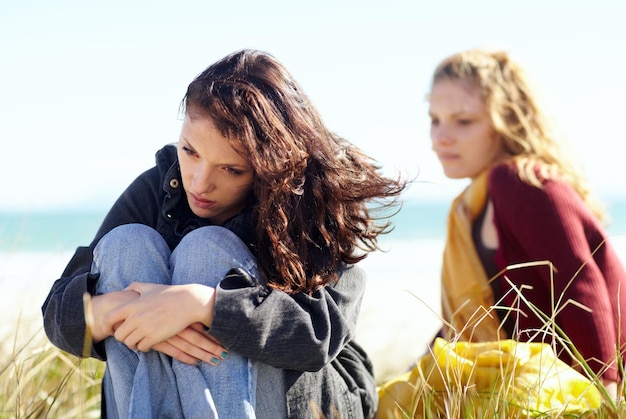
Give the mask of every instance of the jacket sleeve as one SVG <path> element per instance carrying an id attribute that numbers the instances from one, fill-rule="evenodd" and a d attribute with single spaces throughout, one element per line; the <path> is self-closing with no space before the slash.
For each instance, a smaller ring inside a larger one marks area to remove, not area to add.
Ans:
<path id="1" fill-rule="evenodd" d="M 310 295 L 302 293 L 291 295 L 268 287 L 242 270 L 234 269 L 221 281 L 216 293 L 215 313 L 210 333 L 226 347 L 245 356 L 279 368 L 306 371 L 317 371 L 332 361 L 353 337 L 365 287 L 365 277 L 363 271 L 355 265 L 341 269 L 338 283 L 331 283 Z"/>
<path id="2" fill-rule="evenodd" d="M 105 359 L 103 347 L 97 344 L 88 346 L 89 352 L 83 354 L 86 328 L 85 323 L 83 299 L 83 293 L 93 294 L 98 275 L 90 273 L 93 257 L 93 249 L 103 235 L 115 227 L 125 224 L 138 223 L 154 225 L 158 214 L 151 208 L 158 208 L 158 205 L 150 205 L 151 200 L 158 200 L 159 193 L 158 189 L 159 183 L 156 167 L 139 176 L 117 200 L 105 218 L 90 246 L 79 247 L 62 274 L 61 278 L 55 281 L 42 307 L 44 329 L 50 341 L 59 348 L 76 356 L 83 357 L 91 356 L 100 359 Z"/>
<path id="3" fill-rule="evenodd" d="M 500 265 L 550 261 L 554 267 L 552 271 L 548 265 L 508 270 L 506 276 L 517 286 L 524 284 L 533 287 L 521 293 L 547 316 L 557 313 L 556 322 L 586 359 L 595 358 L 603 363 L 615 360 L 616 345 L 619 340 L 617 324 L 612 305 L 618 305 L 617 296 L 610 293 L 607 281 L 624 282 L 624 277 L 605 278 L 603 269 L 598 263 L 606 253 L 611 251 L 602 227 L 575 191 L 567 184 L 558 180 L 546 180 L 541 189 L 521 181 L 513 168 L 501 165 L 490 174 L 490 193 L 494 206 L 495 220 L 499 235 Z M 521 307 L 527 316 L 519 316 L 519 329 L 535 332 L 544 326 L 545 320 L 539 318 L 525 307 Z M 602 367 L 592 361 L 590 365 L 597 371 Z M 572 301 L 586 306 L 589 312 L 576 305 Z"/>

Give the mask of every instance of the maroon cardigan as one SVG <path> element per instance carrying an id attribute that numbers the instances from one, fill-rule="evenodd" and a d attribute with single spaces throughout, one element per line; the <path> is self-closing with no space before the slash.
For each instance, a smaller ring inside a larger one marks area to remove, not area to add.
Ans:
<path id="1" fill-rule="evenodd" d="M 615 365 L 618 344 L 623 351 L 626 343 L 626 272 L 601 225 L 572 187 L 560 180 L 545 180 L 541 189 L 520 180 L 517 170 L 513 164 L 501 164 L 490 172 L 488 188 L 494 208 L 494 220 L 498 232 L 499 246 L 495 256 L 496 266 L 501 269 L 512 264 L 536 261 L 551 261 L 555 268 L 552 280 L 549 266 L 542 266 L 510 270 L 505 274 L 515 286 L 528 285 L 533 289 L 523 291 L 523 295 L 543 312 L 551 316 L 553 305 L 562 308 L 556 317 L 556 324 L 561 327 L 595 372 L 599 373 L 603 364 L 612 362 L 613 366 L 602 377 L 615 380 L 619 374 Z M 520 340 L 528 340 L 534 331 L 542 327 L 543 322 L 522 303 L 520 308 L 527 316 L 519 315 Z M 564 305 L 570 299 L 578 302 L 591 309 L 590 313 L 572 304 Z M 512 306 L 515 293 L 504 298 L 507 305 Z M 560 358 L 571 364 L 569 355 L 561 351 Z M 505 292 L 511 288 L 501 276 L 502 288 Z M 623 315 L 620 323 L 620 306 Z M 552 341 L 549 335 L 544 341 Z M 563 295 L 559 306 L 557 300 Z"/>

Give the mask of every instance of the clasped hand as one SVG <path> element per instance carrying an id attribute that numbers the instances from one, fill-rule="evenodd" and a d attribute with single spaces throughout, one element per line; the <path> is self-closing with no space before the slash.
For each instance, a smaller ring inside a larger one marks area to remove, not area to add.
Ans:
<path id="1" fill-rule="evenodd" d="M 93 318 L 92 337 L 97 342 L 111 335 L 132 349 L 146 352 L 152 349 L 161 352 L 187 364 L 195 364 L 199 360 L 214 365 L 227 354 L 226 349 L 216 340 L 205 331 L 205 326 L 211 326 L 215 300 L 215 289 L 201 284 L 173 285 L 164 285 L 134 282 L 123 291 L 113 292 L 92 297 L 91 303 Z"/>

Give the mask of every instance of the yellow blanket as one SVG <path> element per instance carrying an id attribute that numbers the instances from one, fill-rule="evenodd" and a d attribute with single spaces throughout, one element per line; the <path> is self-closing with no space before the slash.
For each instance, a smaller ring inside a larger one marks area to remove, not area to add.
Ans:
<path id="1" fill-rule="evenodd" d="M 494 303 L 493 293 L 484 269 L 473 243 L 471 229 L 472 224 L 484 208 L 487 198 L 487 171 L 477 178 L 453 201 L 448 218 L 448 228 L 446 244 L 443 257 L 441 292 L 442 292 L 442 317 L 448 324 L 444 326 L 446 338 L 457 337 L 464 340 L 478 342 L 494 341 L 506 338 L 505 332 L 499 329 L 500 322 L 496 313 L 490 309 Z"/>
<path id="2" fill-rule="evenodd" d="M 456 342 L 450 343 L 440 338 L 436 338 L 431 354 L 425 355 L 412 370 L 394 380 L 389 381 L 379 388 L 379 407 L 376 419 L 448 417 L 499 417 L 516 418 L 539 417 L 563 417 L 569 415 L 579 415 L 600 408 L 603 399 L 597 387 L 588 379 L 558 359 L 549 345 L 544 343 L 522 343 L 511 340 L 481 343 Z"/>

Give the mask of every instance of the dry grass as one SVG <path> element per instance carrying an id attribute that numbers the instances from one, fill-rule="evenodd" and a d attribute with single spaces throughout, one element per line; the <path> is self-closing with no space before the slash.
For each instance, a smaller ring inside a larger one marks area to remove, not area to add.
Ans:
<path id="1" fill-rule="evenodd" d="M 59 350 L 49 343 L 42 330 L 38 330 L 22 343 L 15 332 L 10 336 L 0 336 L 3 344 L 0 349 L 0 418 L 38 418 L 43 417 L 66 418 L 87 418 L 100 416 L 100 382 L 104 369 L 104 363 L 93 359 L 79 359 Z M 507 387 L 499 387 L 486 394 L 477 392 L 473 387 L 451 381 L 446 384 L 446 391 L 436 391 L 427 385 L 417 387 L 415 397 L 416 403 L 397 417 L 404 418 L 503 418 L 519 417 L 520 407 L 507 402 Z M 623 389 L 618 392 L 617 400 L 612 399 L 567 337 L 550 316 L 543 314 L 530 302 L 524 299 L 522 290 L 517 290 L 520 300 L 531 312 L 544 320 L 545 326 L 539 333 L 550 333 L 555 342 L 561 343 L 581 365 L 584 374 L 597 385 L 604 397 L 604 402 L 599 409 L 577 414 L 564 414 L 560 412 L 527 412 L 521 417 L 544 418 L 587 418 L 608 419 L 626 417 L 626 397 Z M 577 303 L 554 298 L 556 312 L 566 305 Z M 616 359 L 621 360 L 621 354 L 616 354 Z M 551 264 L 545 263 L 552 269 Z"/>
<path id="2" fill-rule="evenodd" d="M 517 298 L 517 308 L 498 306 L 499 302 L 489 310 L 475 313 L 477 317 L 488 316 L 490 311 L 496 308 L 510 310 L 510 315 L 516 315 L 522 306 L 527 315 L 533 315 L 542 321 L 543 325 L 539 330 L 525 332 L 533 332 L 535 337 L 529 340 L 540 342 L 548 342 L 554 347 L 558 346 L 564 348 L 576 362 L 580 371 L 598 389 L 603 401 L 599 408 L 575 413 L 556 410 L 534 411 L 511 401 L 511 390 L 514 383 L 509 381 L 502 385 L 502 379 L 506 380 L 504 373 L 494 381 L 494 386 L 487 391 L 476 391 L 476 386 L 469 384 L 461 378 L 461 374 L 439 373 L 448 378 L 444 384 L 445 390 L 436 390 L 428 383 L 428 378 L 423 375 L 413 382 L 411 404 L 403 406 L 393 414 L 389 413 L 389 419 L 434 418 L 573 418 L 615 419 L 626 417 L 626 388 L 620 387 L 615 394 L 606 388 L 568 337 L 555 321 L 556 314 L 569 305 L 574 305 L 583 310 L 590 310 L 574 300 L 564 301 L 563 296 L 552 295 L 554 315 L 550 316 L 543 313 L 531 302 L 523 296 L 524 287 L 518 289 L 509 281 L 511 287 Z M 513 269 L 523 269 L 528 267 L 547 266 L 553 281 L 555 269 L 549 261 L 541 261 L 510 266 L 497 275 L 503 275 L 507 281 L 506 272 Z M 621 373 L 623 384 L 626 374 L 622 359 L 625 354 L 616 352 L 614 361 Z M 566 288 L 573 282 L 583 266 L 570 281 Z"/>
<path id="3" fill-rule="evenodd" d="M 41 418 L 45 417 L 62 418 L 83 418 L 100 417 L 100 382 L 104 369 L 104 363 L 93 359 L 82 360 L 61 351 L 50 344 L 42 330 L 39 330 L 24 343 L 20 343 L 16 336 L 3 338 L 13 340 L 13 348 L 10 353 L 2 354 L 0 368 L 0 418 Z"/>

